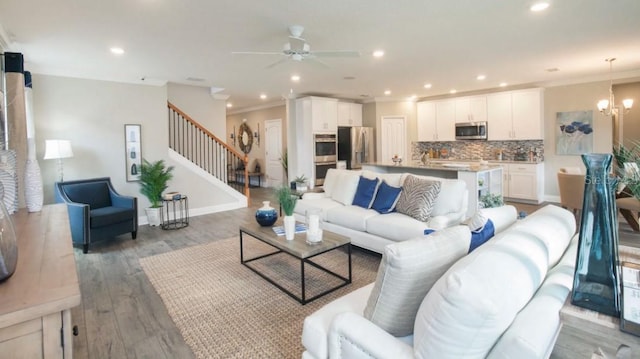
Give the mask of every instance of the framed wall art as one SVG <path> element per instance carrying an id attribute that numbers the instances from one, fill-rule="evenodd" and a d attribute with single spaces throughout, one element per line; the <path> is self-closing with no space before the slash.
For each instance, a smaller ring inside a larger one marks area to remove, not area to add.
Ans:
<path id="1" fill-rule="evenodd" d="M 140 177 L 140 168 L 142 160 L 141 149 L 141 125 L 135 124 L 125 124 L 125 153 L 126 175 L 126 179 L 128 182 L 135 181 L 139 181 Z"/>
<path id="2" fill-rule="evenodd" d="M 561 155 L 579 155 L 583 153 L 589 153 L 593 151 L 593 111 L 574 111 L 570 112 L 557 112 L 556 117 L 556 154 Z"/>

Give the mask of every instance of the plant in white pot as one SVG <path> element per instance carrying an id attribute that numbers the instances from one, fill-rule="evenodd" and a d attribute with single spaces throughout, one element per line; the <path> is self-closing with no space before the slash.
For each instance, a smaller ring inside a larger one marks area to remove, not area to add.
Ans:
<path id="1" fill-rule="evenodd" d="M 293 240 L 295 235 L 295 218 L 293 214 L 296 202 L 298 197 L 295 195 L 293 195 L 290 188 L 285 186 L 281 186 L 276 190 L 276 194 L 282 210 L 285 214 L 283 219 L 285 232 L 285 236 L 287 240 Z"/>
<path id="2" fill-rule="evenodd" d="M 145 209 L 150 226 L 158 226 L 161 224 L 160 211 L 162 206 L 161 201 L 162 192 L 167 189 L 169 180 L 173 177 L 172 172 L 174 168 L 173 166 L 166 167 L 163 160 L 159 160 L 153 163 L 143 159 L 140 170 L 140 192 L 149 200 L 151 207 Z"/>
<path id="3" fill-rule="evenodd" d="M 296 177 L 294 181 L 296 182 L 296 190 L 299 191 L 306 191 L 308 190 L 307 179 L 305 175 L 303 173 L 303 175 Z"/>

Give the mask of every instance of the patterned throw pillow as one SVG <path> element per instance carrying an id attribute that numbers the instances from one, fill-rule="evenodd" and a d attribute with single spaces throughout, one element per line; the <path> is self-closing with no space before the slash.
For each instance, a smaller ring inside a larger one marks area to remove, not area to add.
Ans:
<path id="1" fill-rule="evenodd" d="M 426 222 L 430 217 L 436 199 L 440 191 L 441 185 L 440 181 L 434 181 L 420 178 L 410 175 L 408 175 L 404 182 L 402 191 L 396 207 L 396 211 L 404 214 L 421 221 Z"/>

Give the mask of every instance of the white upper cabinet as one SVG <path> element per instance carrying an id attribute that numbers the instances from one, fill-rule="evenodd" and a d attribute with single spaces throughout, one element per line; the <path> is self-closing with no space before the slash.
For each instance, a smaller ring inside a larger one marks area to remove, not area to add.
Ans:
<path id="1" fill-rule="evenodd" d="M 338 103 L 336 99 L 312 97 L 302 99 L 311 101 L 311 114 L 307 118 L 308 114 L 303 114 L 304 118 L 311 121 L 313 133 L 337 133 L 337 127 Z"/>
<path id="2" fill-rule="evenodd" d="M 455 122 L 458 123 L 487 121 L 487 96 L 473 96 L 471 97 L 464 97 L 455 99 Z"/>
<path id="3" fill-rule="evenodd" d="M 358 126 L 362 126 L 362 105 L 356 103 L 338 102 L 337 107 L 337 126 L 346 126 L 351 127 Z"/>
<path id="4" fill-rule="evenodd" d="M 417 103 L 417 115 L 418 141 L 451 141 L 455 140 L 455 104 L 453 100 L 447 100 L 445 101 L 429 101 Z"/>
<path id="5" fill-rule="evenodd" d="M 526 140 L 543 139 L 543 89 L 529 89 L 524 90 L 505 92 L 487 95 L 488 133 L 488 140 Z"/>

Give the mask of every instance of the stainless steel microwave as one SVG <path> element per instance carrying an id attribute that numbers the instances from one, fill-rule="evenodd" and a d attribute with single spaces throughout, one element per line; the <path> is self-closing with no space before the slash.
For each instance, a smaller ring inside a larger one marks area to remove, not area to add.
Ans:
<path id="1" fill-rule="evenodd" d="M 455 123 L 455 136 L 456 140 L 466 140 L 470 139 L 477 140 L 487 140 L 487 122 L 481 122 Z"/>

